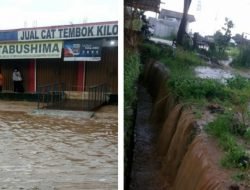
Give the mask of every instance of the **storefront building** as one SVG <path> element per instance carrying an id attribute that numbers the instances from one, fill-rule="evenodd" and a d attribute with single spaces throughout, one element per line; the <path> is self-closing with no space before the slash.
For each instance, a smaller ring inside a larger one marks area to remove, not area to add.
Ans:
<path id="1" fill-rule="evenodd" d="M 40 86 L 58 83 L 65 83 L 65 91 L 83 91 L 89 86 L 102 84 L 106 84 L 110 94 L 118 95 L 118 45 L 117 41 L 118 37 L 118 24 L 116 20 L 110 22 L 92 23 L 71 25 L 55 26 L 46 27 L 26 28 L 0 31 L 0 66 L 4 79 L 3 92 L 9 92 L 13 91 L 12 73 L 14 68 L 18 68 L 21 72 L 23 77 L 23 83 L 25 92 L 30 93 L 36 93 Z"/>

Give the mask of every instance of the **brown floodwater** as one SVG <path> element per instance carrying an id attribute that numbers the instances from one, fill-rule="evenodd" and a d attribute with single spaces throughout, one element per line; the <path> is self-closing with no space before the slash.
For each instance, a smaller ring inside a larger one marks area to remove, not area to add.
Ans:
<path id="1" fill-rule="evenodd" d="M 92 118 L 86 119 L 79 117 L 64 116 L 64 117 L 37 115 L 28 114 L 24 112 L 0 111 L 0 189 L 60 190 L 62 189 L 73 190 L 79 189 L 104 190 L 118 189 L 118 156 L 117 135 L 118 131 L 117 110 L 117 106 L 108 106 L 98 111 Z"/>

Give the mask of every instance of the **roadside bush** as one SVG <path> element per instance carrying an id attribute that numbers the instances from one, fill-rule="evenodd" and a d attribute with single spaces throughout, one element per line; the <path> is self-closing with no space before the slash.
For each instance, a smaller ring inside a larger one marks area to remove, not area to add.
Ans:
<path id="1" fill-rule="evenodd" d="M 133 126 L 135 118 L 134 113 L 137 97 L 137 85 L 136 83 L 140 73 L 140 62 L 139 55 L 137 52 L 127 51 L 126 53 L 125 51 L 124 68 L 124 166 L 125 178 L 126 184 L 129 179 L 131 164 L 132 154 L 133 138 L 134 126 Z"/>
<path id="2" fill-rule="evenodd" d="M 177 51 L 177 54 L 176 58 L 179 62 L 180 60 L 180 63 L 186 64 L 190 66 L 196 66 L 201 65 L 202 61 L 198 56 L 193 53 L 195 52 L 187 51 L 184 50 L 179 48 Z"/>
<path id="3" fill-rule="evenodd" d="M 202 64 L 202 60 L 193 52 L 185 50 L 181 48 L 177 48 L 176 52 L 175 61 L 179 63 L 181 65 L 186 65 L 190 67 L 191 66 L 197 66 Z M 169 61 L 167 58 L 166 61 Z"/>
<path id="4" fill-rule="evenodd" d="M 164 45 L 158 45 L 148 42 L 147 43 L 143 43 L 140 47 L 141 61 L 142 63 L 146 63 L 148 59 L 154 59 L 158 60 L 159 59 L 163 56 L 166 56 L 164 55 L 170 56 L 172 52 L 171 47 Z"/>
<path id="5" fill-rule="evenodd" d="M 226 50 L 227 54 L 233 58 L 237 58 L 235 57 L 239 56 L 240 50 L 239 52 L 239 48 L 235 46 L 232 46 L 230 47 Z"/>
<path id="6" fill-rule="evenodd" d="M 250 66 L 250 45 L 244 45 L 246 46 L 241 46 L 238 54 L 231 64 L 232 66 L 239 67 L 244 67 L 249 68 Z"/>
<path id="7" fill-rule="evenodd" d="M 232 176 L 233 179 L 237 182 L 238 182 L 242 181 L 246 179 L 246 174 L 243 172 L 239 172 L 241 173 L 237 173 Z"/>
<path id="8" fill-rule="evenodd" d="M 180 76 L 184 78 L 182 79 L 189 78 L 194 78 L 193 67 L 204 64 L 203 63 L 203 61 L 197 55 L 192 52 L 184 50 L 180 48 L 177 48 L 175 51 L 175 56 L 168 56 L 164 54 L 160 60 L 171 72 L 170 71 L 171 79 L 171 80 L 175 80 L 177 77 L 177 81 Z"/>
<path id="9" fill-rule="evenodd" d="M 227 78 L 227 82 L 226 80 L 228 86 L 232 89 L 237 89 L 241 90 L 242 89 L 250 86 L 249 79 L 244 78 L 238 75 L 238 76 L 228 79 Z"/>
<path id="10" fill-rule="evenodd" d="M 241 159 L 247 156 L 243 148 L 239 146 L 232 146 L 230 150 L 226 152 L 226 154 L 224 158 L 221 161 L 222 166 L 226 167 L 227 168 L 244 168 L 249 167 L 243 162 L 241 162 Z"/>
<path id="11" fill-rule="evenodd" d="M 133 106 L 132 105 L 133 103 L 136 99 L 136 82 L 138 78 L 140 71 L 140 63 L 139 54 L 134 52 L 127 52 L 125 56 L 124 65 L 124 97 L 125 107 Z"/>
<path id="12" fill-rule="evenodd" d="M 247 128 L 245 134 L 244 132 L 244 136 L 249 142 L 250 140 L 250 128 Z"/>
<path id="13" fill-rule="evenodd" d="M 225 138 L 226 135 L 224 134 L 229 134 L 230 132 L 230 128 L 231 122 L 227 116 L 225 115 L 221 115 L 212 122 L 208 124 L 205 128 L 205 129 L 208 133 L 209 134 L 216 137 L 220 139 Z"/>

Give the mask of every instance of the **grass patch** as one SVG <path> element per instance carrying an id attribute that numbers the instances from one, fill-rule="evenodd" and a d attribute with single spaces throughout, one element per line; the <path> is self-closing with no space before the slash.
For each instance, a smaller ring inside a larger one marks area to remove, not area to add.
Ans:
<path id="1" fill-rule="evenodd" d="M 174 56 L 169 56 L 166 54 L 162 57 L 161 57 L 160 61 L 168 67 L 171 71 L 171 77 L 174 78 L 179 76 L 192 77 L 193 75 L 193 68 L 196 66 L 203 65 L 204 63 L 196 54 L 190 51 L 184 50 L 180 48 L 176 48 Z"/>
<path id="2" fill-rule="evenodd" d="M 240 182 L 246 179 L 246 174 L 243 172 L 239 172 L 235 174 L 232 176 L 232 179 L 237 182 Z"/>
<path id="3" fill-rule="evenodd" d="M 140 72 L 140 61 L 139 54 L 135 52 L 127 52 L 125 56 L 124 67 L 124 93 L 125 107 L 129 107 L 132 106 L 136 99 L 136 91 L 137 85 L 136 87 L 136 82 L 138 79 Z"/>
<path id="4" fill-rule="evenodd" d="M 135 117 L 134 114 L 137 98 L 137 82 L 140 72 L 140 58 L 139 53 L 132 51 L 127 51 L 126 53 L 125 51 L 124 68 L 124 160 L 125 176 L 127 180 L 130 170 L 131 165 L 130 160 L 132 157 L 132 152 L 133 136 L 134 128 L 133 126 Z"/>
<path id="5" fill-rule="evenodd" d="M 243 164 L 245 164 L 242 160 L 242 158 L 246 157 L 246 152 L 243 147 L 238 144 L 235 137 L 235 134 L 232 129 L 234 128 L 231 116 L 228 114 L 224 114 L 226 115 L 221 115 L 216 118 L 216 120 L 208 124 L 205 128 L 206 132 L 211 135 L 217 138 L 219 142 L 219 144 L 225 152 L 225 155 L 221 161 L 222 166 L 226 167 L 227 168 L 238 168 L 249 167 Z"/>
<path id="6" fill-rule="evenodd" d="M 225 85 L 215 80 L 201 79 L 197 80 L 197 78 L 189 77 L 177 76 L 179 77 L 171 78 L 168 82 L 169 86 L 175 93 L 178 97 L 181 97 L 187 99 L 205 99 L 203 98 L 210 99 L 217 98 L 221 100 L 228 98 L 229 94 L 228 95 L 226 88 L 225 90 Z"/>

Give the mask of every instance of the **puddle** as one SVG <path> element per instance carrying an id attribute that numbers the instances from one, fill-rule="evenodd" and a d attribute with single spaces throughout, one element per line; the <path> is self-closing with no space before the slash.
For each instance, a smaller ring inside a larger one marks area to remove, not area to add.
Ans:
<path id="1" fill-rule="evenodd" d="M 117 189 L 118 183 L 118 162 L 117 157 L 118 153 L 117 138 L 118 130 L 117 109 L 109 109 L 109 115 L 103 118 L 101 116 L 89 118 L 79 118 L 79 119 L 67 117 L 63 118 L 51 117 L 44 115 L 32 115 L 20 112 L 12 112 L 0 111 L 0 189 L 28 189 L 45 190 L 65 189 L 70 190 L 83 189 L 104 190 Z"/>
<path id="2" fill-rule="evenodd" d="M 227 79 L 232 78 L 235 76 L 229 71 L 228 71 L 218 68 L 213 68 L 206 66 L 198 66 L 200 67 L 196 67 L 195 70 L 196 76 L 197 76 L 204 79 L 216 79 L 221 81 L 223 82 Z"/>

